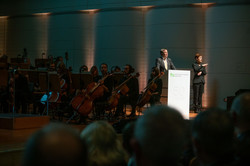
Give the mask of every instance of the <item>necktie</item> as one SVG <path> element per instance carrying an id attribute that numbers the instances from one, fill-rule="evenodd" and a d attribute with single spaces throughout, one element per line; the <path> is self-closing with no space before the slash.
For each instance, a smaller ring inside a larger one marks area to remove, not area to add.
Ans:
<path id="1" fill-rule="evenodd" d="M 166 60 L 165 58 L 164 63 L 165 69 L 168 70 L 167 58 Z"/>

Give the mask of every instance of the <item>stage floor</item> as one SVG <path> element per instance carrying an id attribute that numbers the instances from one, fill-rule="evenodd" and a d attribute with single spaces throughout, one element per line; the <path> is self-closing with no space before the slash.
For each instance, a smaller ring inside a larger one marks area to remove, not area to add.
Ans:
<path id="1" fill-rule="evenodd" d="M 24 150 L 25 144 L 29 137 L 35 132 L 41 128 L 41 127 L 34 128 L 33 126 L 33 128 L 19 129 L 0 129 L 0 165 L 6 165 L 4 166 L 12 165 L 16 165 L 20 162 L 23 150 Z M 81 131 L 88 125 L 86 124 L 78 124 L 70 123 L 69 125 L 78 130 Z M 197 114 L 195 113 L 190 113 L 189 115 L 191 121 Z M 119 120 L 114 121 L 109 122 L 112 124 L 119 122 Z M 50 120 L 50 122 L 59 122 L 56 120 Z M 89 120 L 88 123 L 90 123 L 94 121 L 95 120 Z M 128 112 L 127 110 L 127 115 L 131 114 L 130 113 L 130 109 Z M 18 115 L 17 116 L 21 117 L 24 115 Z M 128 119 L 126 118 L 121 118 L 120 120 L 123 119 Z M 25 115 L 28 116 L 33 116 L 31 115 Z M 62 122 L 65 123 L 67 122 Z"/>
<path id="2" fill-rule="evenodd" d="M 35 128 L 19 129 L 15 130 L 5 129 L 0 129 L 0 152 L 4 150 L 7 150 L 12 147 L 15 148 L 15 147 L 19 148 L 23 147 L 23 146 L 32 133 L 33 133 L 41 128 L 39 127 Z M 86 126 L 86 124 L 76 124 L 70 123 L 71 126 L 79 130 L 79 131 L 83 130 Z M 189 115 L 191 120 L 196 117 L 197 113 L 190 113 Z M 119 121 L 119 120 L 110 122 L 111 123 L 115 123 Z M 58 122 L 55 120 L 51 120 L 51 122 Z M 89 123 L 93 122 L 89 120 L 88 123 Z M 26 116 L 30 116 L 32 115 L 28 115 Z M 126 113 L 129 114 L 130 112 Z M 21 116 L 23 115 L 18 115 Z"/>

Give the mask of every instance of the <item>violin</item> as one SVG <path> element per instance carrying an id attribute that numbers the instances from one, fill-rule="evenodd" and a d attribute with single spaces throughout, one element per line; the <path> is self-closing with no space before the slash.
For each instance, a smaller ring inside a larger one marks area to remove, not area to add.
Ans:
<path id="1" fill-rule="evenodd" d="M 82 115 L 86 116 L 87 115 L 90 113 L 93 107 L 93 102 L 95 99 L 100 97 L 104 95 L 104 91 L 108 89 L 103 85 L 103 84 L 106 78 L 112 75 L 110 74 L 108 74 L 100 80 L 99 79 L 98 83 L 94 82 L 90 83 L 87 87 L 85 91 L 83 96 L 84 96 L 79 105 L 78 105 L 76 110 Z"/>
<path id="2" fill-rule="evenodd" d="M 152 79 L 149 83 L 144 89 L 144 93 L 143 91 L 141 95 L 140 93 L 140 97 L 139 97 L 136 105 L 140 108 L 144 106 L 145 104 L 149 102 L 150 99 L 153 94 L 153 93 L 157 88 L 157 84 L 156 86 L 155 80 L 161 77 L 164 73 L 163 72 L 161 73 Z"/>
<path id="3" fill-rule="evenodd" d="M 127 80 L 126 80 L 117 87 L 112 91 L 112 95 L 110 96 L 108 100 L 108 104 L 107 109 L 110 109 L 108 110 L 115 108 L 118 104 L 119 99 L 121 94 L 124 95 L 126 95 L 129 91 L 129 89 L 126 84 L 129 80 L 135 77 L 139 77 L 140 74 L 138 73 L 134 74 L 136 75 L 132 75 L 127 78 Z"/>

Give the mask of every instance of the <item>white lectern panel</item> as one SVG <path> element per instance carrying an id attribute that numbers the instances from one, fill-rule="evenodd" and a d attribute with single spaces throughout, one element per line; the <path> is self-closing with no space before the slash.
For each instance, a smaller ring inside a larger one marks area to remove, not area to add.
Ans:
<path id="1" fill-rule="evenodd" d="M 185 119 L 189 119 L 189 115 L 190 95 L 190 71 L 186 70 L 169 70 L 168 73 L 168 106 L 172 107 L 178 110 L 182 114 Z"/>

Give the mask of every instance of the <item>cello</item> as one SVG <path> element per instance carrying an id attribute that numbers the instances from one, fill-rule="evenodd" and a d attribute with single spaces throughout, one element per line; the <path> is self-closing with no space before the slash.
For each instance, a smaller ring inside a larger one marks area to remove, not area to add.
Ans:
<path id="1" fill-rule="evenodd" d="M 112 95 L 110 96 L 108 100 L 108 104 L 107 109 L 110 110 L 116 107 L 118 104 L 119 99 L 121 94 L 124 95 L 126 95 L 128 93 L 129 89 L 126 84 L 129 80 L 135 77 L 139 77 L 140 74 L 138 73 L 134 74 L 136 75 L 132 75 L 127 78 L 127 80 L 126 80 L 117 87 L 112 91 Z"/>
<path id="2" fill-rule="evenodd" d="M 88 115 L 91 111 L 93 107 L 93 102 L 95 99 L 100 97 L 103 96 L 105 90 L 107 90 L 107 89 L 103 84 L 106 78 L 112 75 L 110 74 L 108 74 L 100 80 L 99 79 L 98 83 L 94 82 L 90 83 L 87 87 L 85 91 L 83 96 L 84 96 L 80 104 L 78 105 L 76 110 L 82 115 L 84 116 Z"/>
<path id="3" fill-rule="evenodd" d="M 164 73 L 162 73 L 164 72 L 160 73 L 150 81 L 146 87 L 145 86 L 144 90 L 138 99 L 137 104 L 136 104 L 139 108 L 143 107 L 146 103 L 148 103 L 150 99 L 153 94 L 153 93 L 157 88 L 157 84 L 156 86 L 155 80 L 161 77 Z"/>

